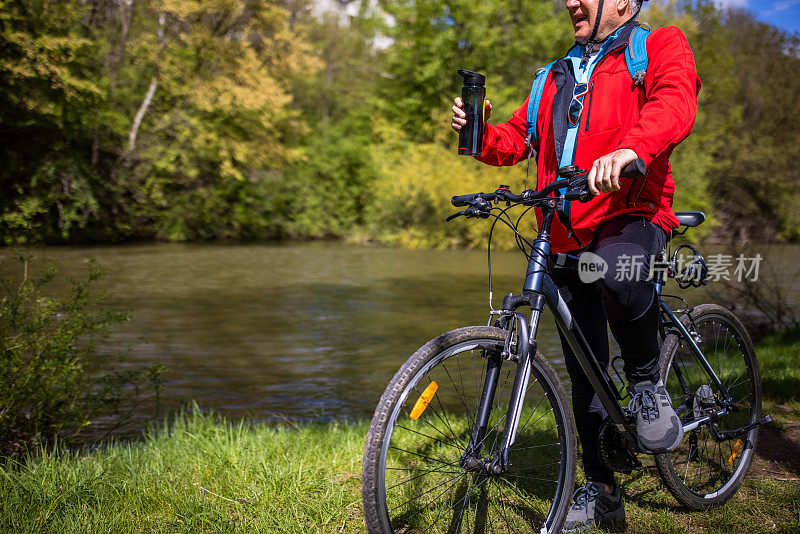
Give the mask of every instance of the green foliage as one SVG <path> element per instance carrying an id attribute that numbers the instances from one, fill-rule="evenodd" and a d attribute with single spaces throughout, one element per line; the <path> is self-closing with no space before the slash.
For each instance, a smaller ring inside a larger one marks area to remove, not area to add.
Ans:
<path id="1" fill-rule="evenodd" d="M 794 328 L 770 336 L 760 341 L 758 353 L 759 363 L 762 370 L 762 388 L 775 401 L 785 403 L 789 402 L 796 403 L 800 402 L 800 367 L 798 360 L 798 345 L 800 345 L 800 329 Z"/>
<path id="2" fill-rule="evenodd" d="M 93 265 L 86 280 L 71 280 L 69 291 L 65 295 L 53 296 L 47 292 L 57 273 L 56 265 L 49 263 L 36 274 L 29 273 L 29 259 L 19 255 L 20 272 L 16 277 L 0 275 L 0 431 L 0 456 L 11 456 L 36 446 L 53 444 L 57 438 L 71 442 L 96 416 L 115 414 L 123 400 L 129 400 L 132 387 L 148 381 L 158 385 L 161 368 L 153 367 L 136 370 L 116 370 L 112 364 L 117 356 L 104 354 L 97 348 L 108 336 L 109 328 L 128 320 L 129 315 L 102 307 L 102 299 L 91 296 L 90 287 L 104 272 Z"/>
<path id="3" fill-rule="evenodd" d="M 310 126 L 303 139 L 304 157 L 286 173 L 287 208 L 289 212 L 287 232 L 289 236 L 324 237 L 343 237 L 362 225 L 365 208 L 371 197 L 371 187 L 377 173 L 372 156 L 374 109 L 378 107 L 374 90 L 382 59 L 380 53 L 372 48 L 372 39 L 381 27 L 379 20 L 365 13 L 347 25 L 341 25 L 334 17 L 325 16 L 319 21 L 309 17 L 305 19 L 309 41 L 321 66 L 319 70 L 298 76 L 294 82 L 297 103 Z"/>
<path id="4" fill-rule="evenodd" d="M 288 27 L 289 11 L 275 2 L 191 2 L 178 0 L 165 3 L 157 15 L 155 35 L 145 34 L 140 38 L 151 41 L 150 69 L 153 73 L 150 88 L 155 84 L 155 96 L 135 148 L 129 143 L 122 156 L 117 179 L 132 196 L 139 195 L 143 202 L 126 206 L 137 226 L 151 221 L 154 237 L 171 240 L 190 240 L 235 237 L 275 238 L 269 227 L 279 222 L 273 220 L 264 228 L 254 222 L 252 201 L 271 206 L 273 189 L 265 187 L 281 169 L 298 160 L 301 151 L 291 140 L 306 129 L 290 105 L 289 82 L 295 73 L 315 68 L 316 63 L 308 56 L 305 43 L 296 39 Z"/>
<path id="5" fill-rule="evenodd" d="M 449 202 L 454 194 L 494 190 L 499 183 L 509 183 L 509 171 L 481 164 L 471 158 L 457 156 L 456 135 L 452 132 L 443 132 L 447 135 L 428 143 L 416 143 L 406 139 L 399 127 L 387 125 L 378 132 L 383 142 L 375 147 L 375 160 L 380 162 L 379 176 L 372 191 L 373 196 L 367 212 L 371 233 L 384 242 L 407 247 L 485 247 L 491 222 L 459 219 L 446 224 L 443 219 L 458 210 Z M 493 247 L 506 248 L 513 246 L 513 234 L 502 225 L 498 225 L 493 240 Z M 515 168 L 514 187 L 520 189 L 524 178 L 524 168 Z M 529 212 L 529 221 L 533 221 L 533 213 Z"/>
<path id="6" fill-rule="evenodd" d="M 341 237 L 363 222 L 364 210 L 372 194 L 370 186 L 375 178 L 376 173 L 370 151 L 371 138 L 369 130 L 361 131 L 356 124 L 326 122 L 319 125 L 314 135 L 308 142 L 308 153 L 304 161 L 296 165 L 289 177 L 292 196 L 288 201 L 293 211 L 291 232 L 295 235 L 317 237 L 336 236 Z"/>
<path id="7" fill-rule="evenodd" d="M 99 47 L 97 43 L 87 38 L 82 20 L 86 8 L 77 3 L 40 0 L 3 1 L 0 6 L 0 84 L 4 88 L 0 95 L 0 154 L 4 163 L 0 172 L 0 242 L 7 244 L 18 242 L 26 243 L 36 239 L 54 240 L 71 231 L 78 223 L 91 215 L 97 198 L 90 184 L 96 175 L 88 166 L 88 160 L 78 153 L 87 135 L 85 120 L 88 111 L 95 107 L 103 92 L 90 72 Z"/>
<path id="8" fill-rule="evenodd" d="M 366 423 L 336 423 L 294 427 L 235 423 L 210 415 L 186 413 L 148 433 L 140 443 L 116 444 L 92 452 L 59 450 L 22 465 L 8 464 L 0 467 L 0 530 L 11 532 L 84 532 L 88 533 L 167 532 L 294 533 L 300 529 L 317 533 L 364 532 L 364 521 L 360 490 L 361 463 Z M 800 528 L 800 485 L 793 483 L 794 473 L 781 465 L 791 459 L 780 457 L 781 463 L 768 463 L 759 456 L 739 491 L 725 506 L 698 513 L 679 508 L 651 469 L 621 476 L 630 532 L 669 532 L 680 533 L 741 531 L 767 532 L 780 525 L 788 533 Z M 784 363 L 797 365 L 798 343 L 769 342 L 757 347 L 764 384 L 769 384 L 776 375 L 786 380 L 777 398 L 765 387 L 765 413 L 770 413 L 778 422 L 763 429 L 760 443 L 767 459 L 781 453 L 763 449 L 767 432 L 775 443 L 791 440 L 791 434 L 781 434 L 775 426 L 795 428 L 800 410 L 796 394 L 800 377 Z"/>
<path id="9" fill-rule="evenodd" d="M 482 169 L 456 156 L 449 146 L 448 111 L 460 88 L 459 67 L 486 73 L 488 95 L 494 106 L 492 122 L 504 122 L 526 97 L 536 69 L 564 53 L 574 42 L 563 2 L 529 0 L 470 2 L 463 0 L 381 0 L 376 6 L 364 2 L 357 17 L 310 14 L 311 0 L 134 0 L 130 2 L 26 0 L 0 0 L 0 129 L 0 244 L 22 244 L 139 239 L 184 240 L 346 237 L 354 235 L 417 246 L 453 246 L 477 243 L 479 238 L 438 225 L 450 193 L 470 190 L 470 174 L 486 190 L 522 171 Z M 712 0 L 672 0 L 649 4 L 642 17 L 654 27 L 677 25 L 689 37 L 703 85 L 693 134 L 676 148 L 672 160 L 676 185 L 675 210 L 702 209 L 713 222 L 703 228 L 708 238 L 719 240 L 800 240 L 800 190 L 794 161 L 800 156 L 800 107 L 793 105 L 800 90 L 800 40 L 739 11 L 721 11 Z M 391 216 L 399 201 L 390 190 L 396 182 L 405 192 L 401 219 Z M 379 35 L 391 37 L 384 50 L 374 46 Z"/>
<path id="10" fill-rule="evenodd" d="M 237 237 L 276 238 L 283 214 L 263 223 L 255 221 L 262 213 L 269 215 L 275 174 L 301 158 L 302 148 L 295 142 L 307 128 L 291 104 L 292 79 L 300 72 L 313 72 L 318 66 L 300 32 L 290 29 L 291 9 L 297 3 L 181 0 L 108 3 L 97 0 L 89 2 L 4 1 L 0 54 L 0 80 L 7 89 L 0 97 L 2 149 L 8 163 L 0 172 L 0 237 L 6 244 L 151 237 L 173 240 Z"/>
<path id="11" fill-rule="evenodd" d="M 211 415 L 184 413 L 147 434 L 140 444 L 116 444 L 96 451 L 58 451 L 21 466 L 0 466 L 0 529 L 4 532 L 105 532 L 163 532 L 294 533 L 301 529 L 311 532 L 364 532 L 360 492 L 360 472 L 366 424 L 336 424 L 278 428 L 265 424 L 255 426 L 233 423 Z"/>
<path id="12" fill-rule="evenodd" d="M 714 164 L 708 177 L 711 192 L 719 198 L 717 207 L 731 236 L 739 240 L 766 239 L 797 239 L 800 223 L 800 193 L 796 162 L 800 145 L 800 135 L 796 126 L 800 120 L 800 108 L 795 104 L 799 81 L 797 74 L 800 69 L 800 38 L 754 20 L 751 15 L 741 12 L 729 12 L 723 28 L 728 32 L 728 45 L 735 58 L 729 76 L 736 82 L 727 100 L 730 104 L 729 117 L 714 148 Z"/>
<path id="13" fill-rule="evenodd" d="M 557 8 L 551 0 L 526 0 L 479 2 L 464 0 L 419 0 L 412 2 L 400 0 L 384 0 L 383 5 L 397 23 L 390 32 L 396 43 L 388 51 L 388 79 L 382 86 L 383 105 L 381 114 L 401 124 L 416 140 L 429 141 L 446 122 L 432 120 L 441 110 L 449 109 L 453 98 L 460 94 L 461 79 L 456 72 L 459 68 L 467 68 L 487 75 L 487 96 L 496 105 L 495 120 L 508 117 L 526 98 L 536 70 L 565 52 L 572 43 L 569 23 L 562 6 Z"/>

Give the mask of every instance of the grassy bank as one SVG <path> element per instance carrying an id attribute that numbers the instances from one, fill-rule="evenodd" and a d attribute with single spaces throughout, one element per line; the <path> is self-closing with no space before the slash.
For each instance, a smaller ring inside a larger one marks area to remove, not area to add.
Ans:
<path id="1" fill-rule="evenodd" d="M 360 500 L 360 462 L 367 424 L 336 424 L 278 428 L 235 424 L 210 416 L 188 414 L 180 416 L 164 429 L 148 433 L 141 443 L 111 445 L 98 451 L 50 453 L 25 465 L 11 465 L 0 469 L 0 532 L 269 532 L 364 532 Z M 778 424 L 763 431 L 760 453 L 744 486 L 725 507 L 701 513 L 690 513 L 678 506 L 652 473 L 636 473 L 624 479 L 629 532 L 800 532 L 800 336 L 791 335 L 765 339 L 759 346 L 766 411 L 774 416 Z"/>

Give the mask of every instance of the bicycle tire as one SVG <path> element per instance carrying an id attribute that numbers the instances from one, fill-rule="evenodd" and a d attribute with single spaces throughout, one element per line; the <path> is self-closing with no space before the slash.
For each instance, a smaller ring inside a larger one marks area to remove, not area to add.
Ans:
<path id="1" fill-rule="evenodd" d="M 577 456 L 574 423 L 564 387 L 549 362 L 537 351 L 533 357 L 531 374 L 518 434 L 510 455 L 512 464 L 504 474 L 492 476 L 465 471 L 458 462 L 469 436 L 488 357 L 496 357 L 502 351 L 507 332 L 496 327 L 476 326 L 452 330 L 430 341 L 413 354 L 394 376 L 380 399 L 369 429 L 363 460 L 362 492 L 367 528 L 371 534 L 423 532 L 559 532 L 565 518 L 573 488 Z M 504 360 L 484 443 L 483 457 L 489 457 L 498 448 L 516 363 Z M 440 387 L 420 419 L 415 422 L 409 416 L 412 405 L 434 380 Z"/>
<path id="2" fill-rule="evenodd" d="M 753 458 L 758 436 L 758 426 L 738 438 L 716 442 L 707 424 L 685 433 L 682 443 L 675 450 L 655 456 L 655 460 L 661 478 L 672 495 L 683 505 L 692 510 L 703 510 L 721 505 L 733 496 L 743 482 Z M 738 409 L 718 419 L 721 430 L 741 429 L 761 417 L 761 385 L 757 360 L 749 335 L 740 320 L 726 308 L 711 303 L 693 307 L 680 321 L 695 339 L 699 347 L 723 384 L 728 390 Z M 720 408 L 718 393 L 688 347 L 688 343 L 674 330 L 665 337 L 660 356 L 661 376 L 684 425 Z M 708 386 L 714 395 L 712 399 L 702 386 Z"/>

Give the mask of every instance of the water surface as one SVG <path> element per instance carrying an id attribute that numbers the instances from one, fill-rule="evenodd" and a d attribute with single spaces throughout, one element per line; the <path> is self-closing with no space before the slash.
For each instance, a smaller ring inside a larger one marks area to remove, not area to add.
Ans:
<path id="1" fill-rule="evenodd" d="M 190 399 L 233 418 L 314 420 L 369 418 L 381 392 L 399 366 L 426 341 L 440 333 L 461 326 L 487 323 L 488 303 L 486 252 L 479 251 L 417 251 L 327 242 L 291 244 L 214 245 L 154 244 L 76 248 L 44 248 L 34 250 L 37 262 L 49 257 L 58 260 L 65 275 L 78 276 L 86 272 L 86 258 L 93 257 L 110 272 L 101 283 L 113 308 L 134 311 L 133 320 L 115 330 L 108 349 L 123 348 L 135 342 L 129 357 L 129 365 L 160 363 L 170 368 L 162 409 L 174 409 Z M 521 253 L 494 253 L 494 305 L 498 308 L 505 292 L 519 291 L 527 265 Z M 540 328 L 539 346 L 564 377 L 559 340 L 549 315 Z M 769 255 L 785 272 L 798 273 L 800 246 L 771 247 Z M 10 250 L 0 252 L 4 270 L 9 267 Z M 702 297 L 697 292 L 684 294 L 696 301 Z M 790 281 L 797 288 L 797 276 Z"/>

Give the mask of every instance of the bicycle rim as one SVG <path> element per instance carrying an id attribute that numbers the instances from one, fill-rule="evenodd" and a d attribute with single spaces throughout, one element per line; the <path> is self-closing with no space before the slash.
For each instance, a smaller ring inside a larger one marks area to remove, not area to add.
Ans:
<path id="1" fill-rule="evenodd" d="M 405 380 L 396 384 L 381 444 L 378 465 L 378 503 L 383 512 L 383 532 L 484 532 L 488 533 L 556 531 L 562 522 L 571 491 L 574 468 L 574 440 L 563 389 L 551 369 L 543 369 L 541 355 L 536 361 L 529 381 L 517 438 L 510 455 L 512 465 L 501 475 L 471 472 L 461 467 L 460 460 L 469 442 L 486 374 L 487 358 L 497 357 L 503 349 L 504 331 L 493 328 L 469 328 L 473 333 L 447 333 L 451 336 L 419 361 L 410 358 Z M 481 442 L 481 458 L 496 458 L 501 440 L 516 363 L 503 361 L 485 437 Z M 434 382 L 437 391 L 417 420 L 410 417 L 414 408 Z M 476 335 L 474 330 L 491 335 Z"/>
<path id="2" fill-rule="evenodd" d="M 752 461 L 757 438 L 758 428 L 731 439 L 717 440 L 709 424 L 703 424 L 693 430 L 686 432 L 683 441 L 677 449 L 656 457 L 658 468 L 669 489 L 682 504 L 694 509 L 704 509 L 724 503 L 733 495 L 741 484 Z M 692 315 L 694 321 L 684 322 L 711 366 L 731 396 L 735 409 L 717 420 L 718 430 L 731 431 L 743 428 L 760 417 L 760 380 L 756 359 L 748 336 L 740 322 L 727 310 L 715 305 L 705 305 L 695 309 Z M 689 348 L 689 344 L 679 336 L 671 335 L 665 342 L 662 357 L 662 372 L 675 409 L 685 425 L 722 409 L 720 392 Z"/>

